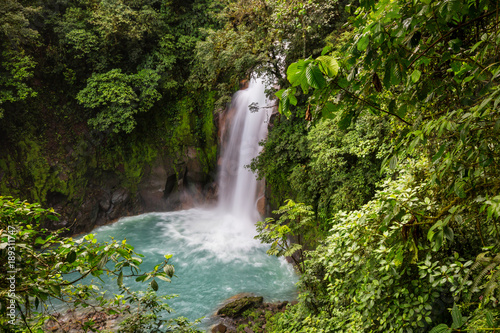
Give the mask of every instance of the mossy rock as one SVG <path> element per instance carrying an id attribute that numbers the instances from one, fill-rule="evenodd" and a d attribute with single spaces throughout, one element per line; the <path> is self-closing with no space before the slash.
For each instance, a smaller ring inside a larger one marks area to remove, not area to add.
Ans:
<path id="1" fill-rule="evenodd" d="M 242 315 L 246 310 L 258 307 L 263 303 L 263 297 L 243 297 L 227 304 L 217 311 L 217 315 L 222 316 L 233 317 L 237 317 Z"/>

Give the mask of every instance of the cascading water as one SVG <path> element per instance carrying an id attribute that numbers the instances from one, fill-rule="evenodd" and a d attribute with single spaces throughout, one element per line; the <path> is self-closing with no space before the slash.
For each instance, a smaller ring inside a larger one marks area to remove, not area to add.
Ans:
<path id="1" fill-rule="evenodd" d="M 228 142 L 223 149 L 219 174 L 219 208 L 224 212 L 238 216 L 242 220 L 247 218 L 254 221 L 258 216 L 256 206 L 257 182 L 254 174 L 244 167 L 262 150 L 258 143 L 267 136 L 267 114 L 265 110 L 270 104 L 265 95 L 265 85 L 261 79 L 252 79 L 247 89 L 238 91 L 233 98 L 232 107 L 235 113 L 229 132 Z M 249 104 L 255 104 L 259 107 L 258 111 L 250 112 Z"/>
<path id="2" fill-rule="evenodd" d="M 167 302 L 176 311 L 172 316 L 184 316 L 192 320 L 205 316 L 201 326 L 207 328 L 212 322 L 211 317 L 223 301 L 239 293 L 252 293 L 263 296 L 266 301 L 291 300 L 296 296 L 294 284 L 298 280 L 292 267 L 284 260 L 266 255 L 267 246 L 254 239 L 256 232 L 254 224 L 259 216 L 256 208 L 257 184 L 256 177 L 244 167 L 259 153 L 258 142 L 264 138 L 267 132 L 266 109 L 261 107 L 269 105 L 265 98 L 263 82 L 253 79 L 248 89 L 237 93 L 232 104 L 235 112 L 223 154 L 219 179 L 220 195 L 218 208 L 213 210 L 199 209 L 162 213 L 153 213 L 123 218 L 114 224 L 95 229 L 96 237 L 99 241 L 107 241 L 110 236 L 119 239 L 126 238 L 129 244 L 133 245 L 136 251 L 145 255 L 143 266 L 145 271 L 164 261 L 163 254 L 173 254 L 172 259 L 168 262 L 174 265 L 176 278 L 170 283 L 160 283 L 159 294 L 176 294 L 180 296 Z M 132 279 L 124 278 L 124 284 L 133 289 L 145 289 L 145 286 L 137 283 Z M 105 288 L 116 293 L 116 282 L 108 281 Z M 259 112 L 250 112 L 249 107 L 251 103 L 258 103 L 260 107 Z"/>

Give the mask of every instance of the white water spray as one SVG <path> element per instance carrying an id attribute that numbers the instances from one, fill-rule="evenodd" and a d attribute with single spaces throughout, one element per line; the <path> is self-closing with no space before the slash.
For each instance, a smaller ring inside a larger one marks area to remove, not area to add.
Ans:
<path id="1" fill-rule="evenodd" d="M 245 167 L 258 155 L 262 148 L 258 143 L 266 137 L 268 122 L 266 109 L 270 107 L 271 103 L 265 96 L 265 86 L 262 79 L 252 79 L 247 89 L 241 90 L 234 95 L 231 107 L 235 113 L 231 122 L 227 144 L 223 146 L 221 162 L 219 173 L 219 207 L 221 211 L 235 216 L 239 219 L 254 222 L 260 217 L 256 207 L 258 183 L 254 174 Z M 249 105 L 258 105 L 258 111 L 250 109 Z"/>

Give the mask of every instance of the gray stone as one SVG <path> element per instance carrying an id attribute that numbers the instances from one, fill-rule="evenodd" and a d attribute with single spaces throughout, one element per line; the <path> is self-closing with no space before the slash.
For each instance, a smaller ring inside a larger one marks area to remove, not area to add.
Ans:
<path id="1" fill-rule="evenodd" d="M 110 209 L 111 205 L 111 197 L 109 193 L 105 191 L 99 201 L 99 204 L 101 211 L 106 212 Z"/>
<path id="2" fill-rule="evenodd" d="M 130 195 L 128 190 L 124 188 L 121 188 L 116 191 L 113 194 L 111 198 L 111 203 L 115 205 L 117 204 L 126 202 L 128 200 L 129 196 Z"/>

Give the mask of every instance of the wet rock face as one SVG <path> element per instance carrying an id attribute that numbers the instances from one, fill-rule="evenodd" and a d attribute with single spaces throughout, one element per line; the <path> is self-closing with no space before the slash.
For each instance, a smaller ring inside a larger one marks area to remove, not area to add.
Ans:
<path id="1" fill-rule="evenodd" d="M 178 185 L 177 175 L 175 174 L 168 176 L 163 193 L 164 193 L 164 198 L 167 199 L 174 190 L 177 189 Z"/>
<path id="2" fill-rule="evenodd" d="M 210 202 L 215 199 L 216 186 L 214 181 L 215 177 L 215 166 L 208 172 L 200 162 L 198 151 L 194 146 L 186 149 L 184 156 L 179 160 L 160 154 L 151 164 L 144 167 L 141 178 L 136 185 L 126 185 L 131 182 L 124 180 L 120 170 L 109 171 L 93 170 L 86 178 L 87 182 L 73 194 L 71 198 L 59 192 L 48 192 L 47 199 L 47 207 L 53 207 L 60 214 L 58 222 L 48 223 L 45 227 L 52 229 L 69 228 L 68 234 L 76 234 L 90 231 L 94 228 L 114 221 L 121 217 L 149 212 L 187 209 Z"/>
<path id="3" fill-rule="evenodd" d="M 200 160 L 198 150 L 194 147 L 190 147 L 186 149 L 186 154 L 179 160 L 174 160 L 171 158 L 158 157 L 151 166 L 147 167 L 141 180 L 138 186 L 138 195 L 142 203 L 143 212 L 162 211 L 168 211 L 186 209 L 211 202 L 215 197 L 209 193 L 213 192 L 215 176 L 215 166 L 209 171 L 205 170 Z"/>

